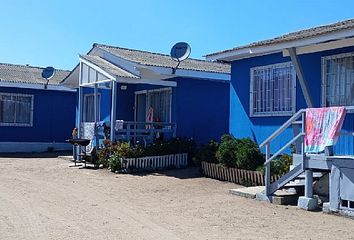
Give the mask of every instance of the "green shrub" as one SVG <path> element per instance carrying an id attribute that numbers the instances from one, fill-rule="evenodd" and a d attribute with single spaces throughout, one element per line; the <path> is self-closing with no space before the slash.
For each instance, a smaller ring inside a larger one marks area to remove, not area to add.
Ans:
<path id="1" fill-rule="evenodd" d="M 201 161 L 204 161 L 212 163 L 218 163 L 218 161 L 216 157 L 216 153 L 219 147 L 219 143 L 217 141 L 211 140 L 208 144 L 204 145 L 196 152 L 195 161 L 198 165 Z"/>
<path id="2" fill-rule="evenodd" d="M 221 139 L 221 142 L 218 149 L 216 153 L 216 157 L 218 161 L 218 162 L 227 167 L 236 167 L 236 157 L 237 139 L 230 135 L 223 135 Z"/>
<path id="3" fill-rule="evenodd" d="M 108 166 L 110 170 L 110 171 L 115 172 L 121 169 L 122 166 L 121 161 L 121 157 L 116 153 L 112 155 L 111 155 L 108 160 Z"/>
<path id="4" fill-rule="evenodd" d="M 228 167 L 234 167 L 242 169 L 250 170 L 254 170 L 264 162 L 264 156 L 261 152 L 257 144 L 253 141 L 247 138 L 237 139 L 231 135 L 225 135 L 221 137 L 221 142 L 218 149 L 216 153 L 216 157 L 220 163 Z"/>
<path id="5" fill-rule="evenodd" d="M 264 163 L 264 156 L 261 152 L 257 144 L 253 141 L 247 138 L 242 138 L 244 139 L 238 139 L 237 143 L 236 154 L 236 167 L 249 170 L 255 170 L 256 168 Z"/>
<path id="6" fill-rule="evenodd" d="M 290 166 L 292 163 L 292 156 L 291 156 L 287 154 L 283 154 L 283 155 L 276 159 L 271 161 L 270 164 L 271 175 L 281 175 L 289 171 L 290 170 Z M 265 167 L 264 165 L 257 167 L 257 170 L 263 172 L 261 173 L 265 174 Z"/>

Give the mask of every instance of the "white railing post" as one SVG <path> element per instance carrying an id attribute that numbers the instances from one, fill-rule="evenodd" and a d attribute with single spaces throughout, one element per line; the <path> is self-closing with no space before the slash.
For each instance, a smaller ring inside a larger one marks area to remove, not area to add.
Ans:
<path id="1" fill-rule="evenodd" d="M 267 162 L 270 158 L 270 144 L 269 141 L 266 145 L 266 157 L 265 174 L 265 193 L 268 198 L 270 195 L 270 162 L 271 161 Z"/>
<path id="2" fill-rule="evenodd" d="M 116 113 L 117 95 L 117 82 L 113 80 L 112 83 L 112 89 L 111 96 L 112 94 L 111 105 L 111 123 L 110 136 L 110 140 L 113 142 L 115 139 L 115 133 L 116 117 Z"/>

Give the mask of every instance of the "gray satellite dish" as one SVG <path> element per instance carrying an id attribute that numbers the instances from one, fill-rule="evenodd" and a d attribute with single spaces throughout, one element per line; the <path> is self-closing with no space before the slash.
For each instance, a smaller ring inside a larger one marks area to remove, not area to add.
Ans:
<path id="1" fill-rule="evenodd" d="M 172 48 L 170 52 L 170 56 L 175 60 L 179 62 L 175 68 L 172 68 L 172 73 L 175 74 L 176 70 L 178 67 L 181 61 L 182 61 L 188 58 L 191 52 L 191 48 L 189 44 L 185 42 L 177 42 Z"/>
<path id="2" fill-rule="evenodd" d="M 44 69 L 43 69 L 41 74 L 42 78 L 46 79 L 47 81 L 45 85 L 45 89 L 47 89 L 47 86 L 50 79 L 54 77 L 55 73 L 55 69 L 53 67 L 49 66 L 47 67 Z"/>

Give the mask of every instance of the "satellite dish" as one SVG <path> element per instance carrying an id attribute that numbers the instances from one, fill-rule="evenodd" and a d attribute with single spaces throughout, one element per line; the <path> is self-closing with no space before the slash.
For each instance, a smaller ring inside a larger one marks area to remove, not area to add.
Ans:
<path id="1" fill-rule="evenodd" d="M 53 67 L 49 66 L 44 69 L 43 70 L 41 76 L 42 74 L 42 77 L 48 81 L 49 80 L 55 75 L 55 69 Z"/>
<path id="2" fill-rule="evenodd" d="M 177 42 L 172 48 L 170 54 L 171 57 L 179 62 L 184 60 L 188 58 L 191 52 L 191 48 L 189 44 L 185 42 Z"/>
<path id="3" fill-rule="evenodd" d="M 42 75 L 41 73 L 42 78 L 46 79 L 47 81 L 45 85 L 44 86 L 45 89 L 47 89 L 47 86 L 50 79 L 53 78 L 54 74 L 55 76 L 55 69 L 53 67 L 49 66 L 47 67 L 46 68 L 42 70 Z"/>

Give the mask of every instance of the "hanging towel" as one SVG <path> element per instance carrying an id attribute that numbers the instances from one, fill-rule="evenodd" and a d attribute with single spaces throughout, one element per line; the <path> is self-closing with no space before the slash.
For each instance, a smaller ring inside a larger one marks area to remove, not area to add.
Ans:
<path id="1" fill-rule="evenodd" d="M 319 153 L 324 151 L 326 147 L 335 145 L 339 135 L 345 116 L 346 112 L 344 107 L 330 107 L 326 108 L 308 108 L 306 111 L 306 118 L 305 141 L 305 153 Z"/>

